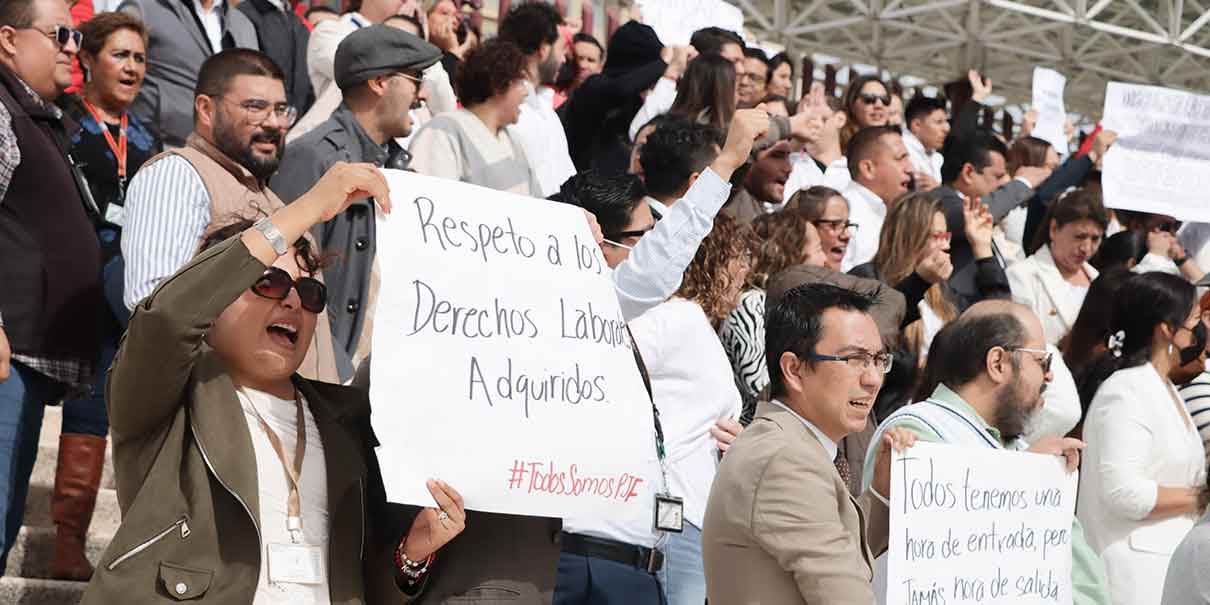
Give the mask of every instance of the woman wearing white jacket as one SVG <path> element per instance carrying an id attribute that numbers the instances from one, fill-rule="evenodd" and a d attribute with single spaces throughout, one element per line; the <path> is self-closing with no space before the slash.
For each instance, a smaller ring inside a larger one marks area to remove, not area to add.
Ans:
<path id="1" fill-rule="evenodd" d="M 1031 308 L 1041 320 L 1048 344 L 1055 345 L 1071 330 L 1092 282 L 1099 274 L 1088 261 L 1097 253 L 1110 218 L 1097 191 L 1075 190 L 1064 195 L 1052 205 L 1046 218 L 1041 245 L 1028 258 L 1009 267 L 1007 273 L 1014 300 Z"/>
<path id="2" fill-rule="evenodd" d="M 1197 332 L 1206 330 L 1195 302 L 1195 289 L 1187 280 L 1160 272 L 1130 276 L 1121 289 L 1114 307 L 1113 332 L 1109 350 L 1095 361 L 1089 379 L 1095 392 L 1082 431 L 1086 442 L 1077 510 L 1089 542 L 1105 561 L 1114 605 L 1159 605 L 1166 572 L 1173 551 L 1193 526 L 1199 512 L 1198 487 L 1204 483 L 1205 454 L 1199 434 L 1167 374 L 1186 357 L 1199 355 Z"/>

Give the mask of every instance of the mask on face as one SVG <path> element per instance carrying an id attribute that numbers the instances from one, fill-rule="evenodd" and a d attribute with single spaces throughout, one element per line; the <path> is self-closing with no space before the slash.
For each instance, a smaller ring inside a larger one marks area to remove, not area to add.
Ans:
<path id="1" fill-rule="evenodd" d="M 1196 359 L 1202 352 L 1205 348 L 1207 339 L 1207 330 L 1205 324 L 1199 322 L 1192 331 L 1194 336 L 1194 341 L 1191 345 L 1179 349 L 1179 353 L 1180 365 L 1187 365 Z"/>

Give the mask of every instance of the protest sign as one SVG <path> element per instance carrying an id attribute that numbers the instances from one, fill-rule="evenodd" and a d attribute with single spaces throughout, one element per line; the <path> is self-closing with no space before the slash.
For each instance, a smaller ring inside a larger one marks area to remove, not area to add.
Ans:
<path id="1" fill-rule="evenodd" d="M 642 17 L 642 22 L 652 27 L 662 43 L 666 46 L 681 46 L 688 45 L 692 34 L 702 28 L 713 26 L 731 31 L 743 37 L 743 14 L 737 6 L 720 0 L 639 0 L 638 4 Z"/>
<path id="2" fill-rule="evenodd" d="M 1059 154 L 1066 154 L 1069 150 L 1068 139 L 1064 131 L 1067 118 L 1064 102 L 1065 77 L 1057 71 L 1041 67 L 1034 67 L 1032 84 L 1032 108 L 1037 114 L 1037 119 L 1031 135 L 1049 142 Z"/>
<path id="3" fill-rule="evenodd" d="M 1072 604 L 1071 565 L 1071 537 L 1078 473 L 1067 474 L 1063 459 L 1055 456 L 927 443 L 919 443 L 893 458 L 891 481 L 887 592 L 887 605 L 980 603 L 1047 604 Z"/>
<path id="4" fill-rule="evenodd" d="M 1105 205 L 1114 208 L 1170 215 L 1180 220 L 1202 222 L 1210 221 L 1210 206 L 1205 199 L 1210 187 L 1210 96 L 1201 95 L 1159 87 L 1112 82 L 1107 85 L 1102 126 L 1117 133 L 1118 138 L 1103 159 L 1102 183 Z"/>
<path id="5" fill-rule="evenodd" d="M 376 238 L 381 280 L 373 326 L 371 384 L 372 424 L 381 444 L 377 451 L 390 501 L 432 505 L 424 480 L 439 477 L 461 492 L 469 509 L 555 517 L 583 514 L 619 521 L 650 514 L 657 468 L 651 402 L 643 386 L 607 266 L 582 210 L 574 207 L 412 173 L 384 169 L 392 194 L 393 213 L 378 220 Z"/>

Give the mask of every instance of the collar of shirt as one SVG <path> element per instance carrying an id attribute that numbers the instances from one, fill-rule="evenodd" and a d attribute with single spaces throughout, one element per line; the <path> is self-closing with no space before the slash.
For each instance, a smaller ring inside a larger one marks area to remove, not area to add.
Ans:
<path id="1" fill-rule="evenodd" d="M 266 0 L 271 4 L 279 10 L 284 12 L 288 12 L 288 10 L 284 1 L 285 0 Z"/>
<path id="2" fill-rule="evenodd" d="M 849 186 L 849 190 L 856 195 L 859 200 L 866 202 L 867 208 L 881 218 L 885 218 L 887 211 L 886 205 L 879 196 L 855 180 L 851 180 Z M 851 199 L 849 195 L 844 197 Z"/>
<path id="3" fill-rule="evenodd" d="M 998 429 L 988 424 L 977 411 L 966 402 L 953 390 L 943 384 L 939 384 L 929 398 L 934 402 L 942 404 L 965 416 L 974 424 L 986 432 L 998 443 L 1005 445 L 1002 436 Z"/>
<path id="4" fill-rule="evenodd" d="M 916 152 L 926 156 L 928 156 L 936 152 L 932 152 L 926 149 L 923 144 L 914 134 L 910 129 L 904 128 L 902 132 L 902 138 L 906 146 L 910 152 Z"/>
<path id="5" fill-rule="evenodd" d="M 832 440 L 817 427 L 786 405 L 774 398 L 770 403 L 787 411 L 800 421 L 810 432 L 814 434 L 824 448 L 829 458 L 835 461 L 838 451 L 838 444 Z"/>
<path id="6" fill-rule="evenodd" d="M 555 93 L 554 89 L 548 86 L 543 85 L 536 88 L 529 82 L 525 80 L 525 85 L 527 92 L 525 103 L 536 108 L 547 108 L 553 111 L 553 105 Z"/>
<path id="7" fill-rule="evenodd" d="M 192 6 L 199 18 L 205 15 L 212 14 L 217 14 L 221 15 L 225 6 L 225 0 L 214 0 L 214 1 L 209 10 L 204 8 L 200 0 L 192 0 Z"/>
<path id="8" fill-rule="evenodd" d="M 377 144 L 370 136 L 349 108 L 344 103 L 334 112 L 331 119 L 342 127 L 355 142 L 358 146 L 362 162 L 372 163 L 379 167 L 383 167 L 388 155 L 384 145 Z"/>
<path id="9" fill-rule="evenodd" d="M 47 102 L 23 80 L 13 72 L 14 77 L 28 96 L 31 101 L 44 110 L 51 112 L 56 119 L 61 119 L 63 114 L 61 110 L 56 105 Z"/>
<path id="10" fill-rule="evenodd" d="M 370 25 L 369 20 L 359 13 L 354 11 L 343 15 L 342 18 L 359 29 Z"/>

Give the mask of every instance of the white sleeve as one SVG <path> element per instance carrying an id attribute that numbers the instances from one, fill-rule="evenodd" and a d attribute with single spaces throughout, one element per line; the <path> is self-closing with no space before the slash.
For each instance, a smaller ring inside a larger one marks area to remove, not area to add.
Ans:
<path id="1" fill-rule="evenodd" d="M 325 88 L 327 84 L 335 80 L 334 65 L 336 51 L 341 41 L 350 33 L 349 24 L 342 20 L 329 20 L 316 25 L 310 34 L 306 51 L 308 72 L 313 88 L 318 96 Z"/>
<path id="2" fill-rule="evenodd" d="M 1139 274 L 1150 272 L 1160 272 L 1180 276 L 1180 271 L 1173 261 L 1165 256 L 1162 256 L 1148 252 L 1141 261 L 1130 270 L 1134 273 Z"/>
<path id="3" fill-rule="evenodd" d="M 157 287 L 161 281 L 170 276 L 187 263 L 197 252 L 199 241 L 210 220 L 210 199 L 200 176 L 191 164 L 182 157 L 172 155 L 138 171 L 132 180 L 125 201 L 127 223 L 122 233 L 121 248 L 125 263 L 123 299 L 126 307 L 131 310 Z"/>
<path id="4" fill-rule="evenodd" d="M 668 112 L 676 98 L 677 91 L 676 89 L 677 83 L 669 78 L 661 77 L 644 101 L 643 105 L 633 119 L 629 128 L 629 141 L 633 142 L 639 130 L 651 120 L 658 116 Z"/>
<path id="5" fill-rule="evenodd" d="M 448 75 L 440 61 L 439 61 L 423 71 L 423 83 L 426 88 L 428 98 L 426 104 L 433 116 L 457 109 L 457 99 Z"/>
<path id="6" fill-rule="evenodd" d="M 703 239 L 710 233 L 715 217 L 727 200 L 731 187 L 708 167 L 698 178 L 686 193 L 656 225 L 655 229 L 643 236 L 624 262 L 615 267 L 612 275 L 624 320 L 628 322 L 669 298 L 680 286 L 684 271 L 692 260 Z"/>
<path id="7" fill-rule="evenodd" d="M 1137 410 L 1139 398 L 1143 393 L 1123 393 L 1115 384 L 1109 388 L 1101 387 L 1094 398 L 1087 422 L 1092 424 L 1092 435 L 1099 437 L 1102 442 L 1114 446 L 1099 448 L 1100 456 L 1086 471 L 1101 476 L 1101 492 L 1099 496 L 1113 514 L 1123 519 L 1138 521 L 1145 519 L 1154 508 L 1158 497 L 1158 482 L 1147 476 L 1147 465 L 1154 435 L 1144 415 Z M 1129 401 L 1124 400 L 1124 395 L 1130 397 Z"/>

